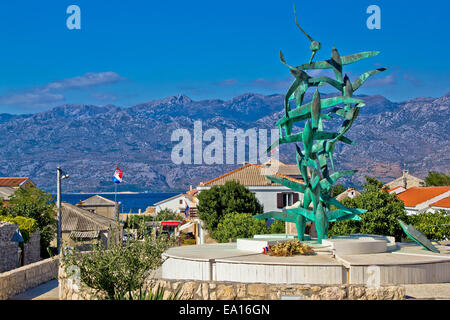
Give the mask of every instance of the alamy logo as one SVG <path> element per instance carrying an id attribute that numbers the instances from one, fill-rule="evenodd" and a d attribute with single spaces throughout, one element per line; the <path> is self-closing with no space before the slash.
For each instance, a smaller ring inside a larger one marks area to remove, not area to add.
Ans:
<path id="1" fill-rule="evenodd" d="M 381 10 L 379 6 L 375 5 L 371 5 L 367 8 L 366 13 L 371 14 L 367 19 L 366 24 L 368 29 L 372 30 L 375 29 L 381 29 Z"/>
<path id="2" fill-rule="evenodd" d="M 268 145 L 268 130 L 252 128 L 244 130 L 240 128 L 234 129 L 225 129 L 225 137 L 223 132 L 216 128 L 210 128 L 204 131 L 202 121 L 194 121 L 193 136 L 188 129 L 182 128 L 173 131 L 171 137 L 171 141 L 177 143 L 172 147 L 171 159 L 174 164 L 241 164 L 247 161 L 251 163 L 265 162 L 272 158 L 278 158 L 278 148 L 269 157 L 266 152 Z M 278 140 L 279 134 L 278 129 L 271 129 L 270 134 L 271 144 Z M 202 147 L 205 142 L 205 148 Z M 248 153 L 248 159 L 245 158 Z"/>
<path id="3" fill-rule="evenodd" d="M 72 14 L 67 18 L 66 22 L 66 25 L 69 30 L 77 29 L 81 29 L 81 10 L 79 6 L 75 5 L 70 5 L 69 7 L 68 5 L 66 12 L 68 14 Z"/>

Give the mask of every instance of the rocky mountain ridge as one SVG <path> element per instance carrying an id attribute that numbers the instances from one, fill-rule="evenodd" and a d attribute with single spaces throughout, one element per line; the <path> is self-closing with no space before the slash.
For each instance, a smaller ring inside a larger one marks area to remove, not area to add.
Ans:
<path id="1" fill-rule="evenodd" d="M 64 192 L 96 192 L 113 190 L 112 175 L 117 164 L 124 171 L 124 183 L 119 187 L 119 191 L 182 191 L 236 168 L 242 164 L 225 165 L 219 164 L 174 164 L 171 159 L 172 148 L 177 143 L 170 140 L 175 129 L 187 129 L 193 138 L 194 121 L 202 121 L 203 132 L 209 128 L 216 128 L 225 135 L 226 129 L 273 129 L 275 121 L 283 114 L 283 94 L 266 95 L 247 93 L 226 101 L 218 99 L 195 101 L 184 95 L 179 95 L 151 101 L 126 108 L 110 105 L 103 106 L 85 105 L 63 105 L 44 112 L 26 115 L 0 114 L 0 176 L 28 176 L 42 188 L 49 191 L 56 191 L 56 166 L 60 166 L 72 176 L 64 182 Z M 338 182 L 358 187 L 362 185 L 365 175 L 375 176 L 385 183 L 400 176 L 402 168 L 408 169 L 411 174 L 424 178 L 430 170 L 447 172 L 450 167 L 450 92 L 439 98 L 421 97 L 402 102 L 393 102 L 380 95 L 360 96 L 366 104 L 347 136 L 355 142 L 354 146 L 338 144 L 335 153 L 335 161 L 339 169 L 359 169 L 358 173 L 352 177 Z M 280 160 L 290 163 L 295 163 L 295 153 L 287 146 L 280 146 Z M 312 99 L 310 94 L 305 99 Z"/>

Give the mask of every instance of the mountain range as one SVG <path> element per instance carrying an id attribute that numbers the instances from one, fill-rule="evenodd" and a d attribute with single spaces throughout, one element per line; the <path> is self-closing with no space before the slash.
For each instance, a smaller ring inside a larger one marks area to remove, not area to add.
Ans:
<path id="1" fill-rule="evenodd" d="M 56 191 L 56 167 L 60 166 L 71 178 L 63 181 L 63 192 L 104 192 L 113 190 L 112 175 L 117 164 L 124 173 L 124 181 L 117 191 L 163 192 L 172 191 L 183 191 L 238 167 L 243 164 L 224 165 L 220 164 L 174 164 L 171 159 L 172 148 L 177 143 L 171 141 L 172 132 L 177 129 L 186 128 L 192 135 L 195 121 L 202 120 L 203 130 L 215 127 L 225 135 L 225 129 L 273 129 L 277 120 L 283 115 L 283 94 L 266 95 L 247 93 L 226 101 L 218 99 L 195 101 L 182 94 L 127 107 L 66 104 L 44 112 L 26 115 L 0 114 L 0 176 L 29 176 L 40 188 L 52 192 Z M 355 142 L 354 146 L 337 144 L 334 155 L 337 169 L 359 169 L 355 175 L 338 182 L 359 188 L 364 182 L 364 175 L 374 176 L 384 182 L 388 182 L 400 176 L 404 168 L 414 175 L 423 179 L 430 170 L 448 172 L 450 167 L 450 92 L 439 98 L 421 97 L 401 102 L 393 102 L 380 95 L 366 96 L 357 96 L 365 101 L 366 105 L 346 136 Z M 282 145 L 280 149 L 280 159 L 287 163 L 295 163 L 295 153 L 292 146 Z M 335 130 L 338 126 L 325 122 L 325 127 Z M 311 95 L 306 95 L 306 101 L 311 99 Z"/>

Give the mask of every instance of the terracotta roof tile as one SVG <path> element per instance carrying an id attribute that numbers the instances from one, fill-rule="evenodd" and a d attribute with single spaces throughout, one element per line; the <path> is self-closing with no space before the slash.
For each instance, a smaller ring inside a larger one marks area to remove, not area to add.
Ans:
<path id="1" fill-rule="evenodd" d="M 61 231 L 92 231 L 107 230 L 118 226 L 117 222 L 113 220 L 108 218 L 82 209 L 74 205 L 62 201 L 61 208 Z"/>
<path id="2" fill-rule="evenodd" d="M 450 196 L 448 197 L 447 197 L 431 204 L 430 206 L 435 207 L 439 207 L 450 208 Z"/>
<path id="3" fill-rule="evenodd" d="M 21 185 L 24 182 L 30 178 L 26 177 L 0 177 L 0 186 L 5 187 L 17 187 Z"/>
<path id="4" fill-rule="evenodd" d="M 398 198 L 404 202 L 405 207 L 414 207 L 419 204 L 429 200 L 437 196 L 450 190 L 450 186 L 441 186 L 437 187 L 413 187 L 408 189 L 403 192 L 398 194 Z"/>
<path id="5" fill-rule="evenodd" d="M 201 186 L 211 186 L 222 185 L 229 181 L 237 181 L 241 184 L 245 186 L 263 186 L 274 185 L 278 186 L 281 184 L 272 183 L 265 177 L 264 172 L 264 166 L 253 164 L 246 164 L 239 168 L 206 182 L 201 184 Z M 303 182 L 302 180 L 296 179 L 282 173 L 278 172 L 273 174 L 294 181 L 299 182 Z"/>

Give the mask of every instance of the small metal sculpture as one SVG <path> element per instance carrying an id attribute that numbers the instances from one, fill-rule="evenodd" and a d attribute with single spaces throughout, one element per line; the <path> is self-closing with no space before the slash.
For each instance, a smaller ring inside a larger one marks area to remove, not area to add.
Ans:
<path id="1" fill-rule="evenodd" d="M 337 49 L 333 46 L 331 59 L 312 62 L 317 52 L 321 48 L 321 44 L 308 35 L 299 25 L 294 7 L 295 22 L 297 26 L 311 42 L 310 48 L 312 52 L 309 62 L 296 67 L 287 64 L 284 56 L 280 50 L 280 61 L 289 68 L 295 79 L 285 95 L 284 104 L 285 115 L 276 124 L 279 129 L 279 139 L 267 149 L 267 153 L 281 144 L 302 142 L 303 150 L 296 144 L 296 155 L 297 165 L 303 177 L 304 183 L 276 176 L 266 175 L 273 182 L 278 183 L 304 195 L 303 201 L 280 212 L 266 212 L 254 217 L 260 219 L 266 219 L 271 218 L 296 223 L 298 239 L 303 241 L 305 228 L 308 221 L 315 222 L 319 243 L 327 238 L 329 222 L 348 220 L 360 220 L 359 215 L 367 211 L 362 209 L 347 208 L 331 196 L 332 185 L 340 178 L 354 174 L 357 170 L 336 171 L 331 174 L 327 164 L 330 159 L 331 169 L 335 171 L 333 157 L 336 142 L 340 141 L 351 145 L 355 144 L 351 140 L 344 136 L 358 116 L 360 108 L 364 106 L 363 100 L 353 97 L 353 93 L 371 76 L 387 69 L 381 68 L 366 72 L 352 82 L 347 75 L 342 75 L 343 66 L 360 60 L 378 55 L 379 51 L 370 51 L 344 56 L 340 56 Z M 340 96 L 325 99 L 321 99 L 317 88 L 311 102 L 303 104 L 304 95 L 310 87 L 318 87 L 327 84 L 331 85 L 340 92 Z M 333 119 L 334 116 L 342 117 L 344 121 L 338 132 L 325 131 L 323 121 Z M 336 79 L 325 76 L 311 77 L 304 71 L 314 69 L 333 69 Z M 293 133 L 293 124 L 305 120 L 303 132 Z M 291 110 L 289 102 L 295 98 L 296 109 Z M 337 207 L 331 211 L 331 206 Z"/>
<path id="2" fill-rule="evenodd" d="M 407 224 L 401 220 L 399 218 L 398 221 L 401 227 L 408 237 L 412 239 L 415 242 L 427 250 L 430 251 L 437 253 L 441 253 L 440 252 L 423 233 L 418 230 L 411 225 Z"/>

